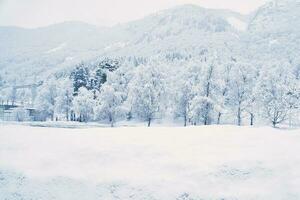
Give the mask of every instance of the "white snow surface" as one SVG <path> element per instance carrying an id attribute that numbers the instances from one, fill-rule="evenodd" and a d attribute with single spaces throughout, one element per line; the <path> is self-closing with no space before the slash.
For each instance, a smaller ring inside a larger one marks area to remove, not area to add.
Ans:
<path id="1" fill-rule="evenodd" d="M 241 31 L 246 31 L 247 29 L 247 25 L 248 27 L 247 23 L 235 17 L 228 17 L 227 20 L 229 24 L 230 24 L 238 30 Z"/>
<path id="2" fill-rule="evenodd" d="M 80 128 L 76 129 L 33 127 L 21 125 L 0 125 L 0 199 L 13 200 L 57 199 L 68 200 L 119 199 L 184 200 L 228 199 L 232 200 L 265 199 L 279 200 L 288 199 L 300 199 L 300 130 L 282 130 L 265 127 L 259 128 L 224 126 L 192 127 L 184 128 L 169 128 L 157 127 L 153 128 L 133 127 L 111 128 Z"/>
<path id="3" fill-rule="evenodd" d="M 66 43 L 63 43 L 58 46 L 54 48 L 47 51 L 46 53 L 52 53 L 58 51 L 62 49 L 66 46 Z"/>

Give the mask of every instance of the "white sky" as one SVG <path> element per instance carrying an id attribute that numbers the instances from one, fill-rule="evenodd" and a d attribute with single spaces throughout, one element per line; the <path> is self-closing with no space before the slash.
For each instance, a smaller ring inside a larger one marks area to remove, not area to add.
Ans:
<path id="1" fill-rule="evenodd" d="M 196 4 L 203 7 L 229 9 L 243 13 L 249 13 L 266 2 L 268 0 L 0 0 L 0 25 L 11 25 L 25 27 L 35 27 L 44 26 L 65 21 L 81 21 L 93 24 L 108 26 L 141 18 L 149 14 L 171 7 L 182 4 Z"/>

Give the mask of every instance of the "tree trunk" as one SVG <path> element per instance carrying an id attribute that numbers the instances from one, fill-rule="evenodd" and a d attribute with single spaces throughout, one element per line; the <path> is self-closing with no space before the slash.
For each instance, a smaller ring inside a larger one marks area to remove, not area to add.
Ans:
<path id="1" fill-rule="evenodd" d="M 238 122 L 238 126 L 241 126 L 241 109 L 239 105 L 238 109 L 237 118 Z"/>
<path id="2" fill-rule="evenodd" d="M 71 121 L 75 121 L 76 119 L 76 115 L 73 111 L 71 114 Z"/>
<path id="3" fill-rule="evenodd" d="M 291 129 L 292 125 L 292 116 L 291 107 L 289 110 L 289 126 Z"/>
<path id="4" fill-rule="evenodd" d="M 184 127 L 188 126 L 187 125 L 187 116 L 185 114 L 184 119 Z"/>
<path id="5" fill-rule="evenodd" d="M 114 121 L 111 115 L 109 115 L 109 120 L 112 128 L 113 126 L 114 128 Z"/>
<path id="6" fill-rule="evenodd" d="M 220 111 L 218 114 L 217 124 L 219 125 L 220 123 L 222 113 Z"/>
<path id="7" fill-rule="evenodd" d="M 69 121 L 69 110 L 67 110 L 66 113 L 66 120 Z"/>
<path id="8" fill-rule="evenodd" d="M 148 121 L 148 127 L 150 127 L 151 123 L 151 118 L 149 118 Z"/>
<path id="9" fill-rule="evenodd" d="M 271 123 L 273 124 L 273 128 L 276 128 L 276 124 L 278 124 L 274 121 Z"/>
<path id="10" fill-rule="evenodd" d="M 254 124 L 254 114 L 252 113 L 250 113 L 250 126 L 253 126 Z"/>

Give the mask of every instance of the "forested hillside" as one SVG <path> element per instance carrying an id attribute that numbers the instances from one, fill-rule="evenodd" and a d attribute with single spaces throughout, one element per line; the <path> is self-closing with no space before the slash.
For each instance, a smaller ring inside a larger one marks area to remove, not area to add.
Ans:
<path id="1" fill-rule="evenodd" d="M 15 100 L 23 105 L 30 104 L 44 115 L 45 119 L 58 120 L 71 120 L 85 122 L 92 121 L 107 122 L 113 126 L 116 122 L 125 120 L 144 121 L 150 126 L 153 121 L 171 120 L 184 125 L 234 124 L 241 125 L 270 124 L 274 126 L 287 121 L 292 125 L 300 124 L 300 24 L 300 0 L 275 0 L 269 2 L 247 17 L 230 11 L 206 9 L 191 5 L 180 6 L 160 12 L 136 21 L 107 28 L 102 28 L 78 22 L 71 22 L 35 29 L 24 29 L 13 27 L 0 27 L 0 99 L 5 102 Z M 30 98 L 30 91 L 20 90 L 15 94 L 10 86 L 40 82 L 44 83 L 37 88 L 36 98 Z"/>

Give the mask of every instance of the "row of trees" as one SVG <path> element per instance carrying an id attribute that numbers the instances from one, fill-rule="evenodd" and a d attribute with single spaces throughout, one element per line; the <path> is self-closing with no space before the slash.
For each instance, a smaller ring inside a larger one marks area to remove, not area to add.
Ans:
<path id="1" fill-rule="evenodd" d="M 201 124 L 205 125 L 227 123 L 244 124 L 244 119 L 249 119 L 249 124 L 269 122 L 274 126 L 286 120 L 293 111 L 299 112 L 300 102 L 300 82 L 296 66 L 288 62 L 261 63 L 254 63 L 231 57 L 224 58 L 217 55 L 209 55 L 205 54 L 196 59 L 192 58 L 183 62 L 172 63 L 153 61 L 149 61 L 145 64 L 136 66 L 125 62 L 121 64 L 116 61 L 114 66 L 101 63 L 95 67 L 88 67 L 81 63 L 72 73 L 71 76 L 61 80 L 51 79 L 41 87 L 36 104 L 38 108 L 49 115 L 51 119 L 77 120 L 86 122 L 95 120 L 108 121 L 112 127 L 117 120 L 145 120 L 149 127 L 154 119 L 172 118 L 182 120 L 184 126 Z"/>

